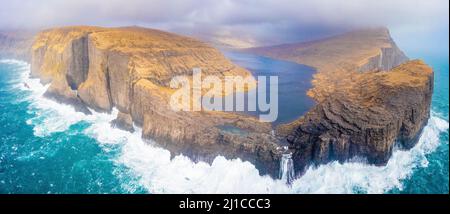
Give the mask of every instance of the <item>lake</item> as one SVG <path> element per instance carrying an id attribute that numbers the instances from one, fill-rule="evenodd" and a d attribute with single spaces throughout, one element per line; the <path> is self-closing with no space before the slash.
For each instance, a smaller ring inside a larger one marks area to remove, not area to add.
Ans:
<path id="1" fill-rule="evenodd" d="M 315 101 L 305 94 L 312 86 L 311 81 L 316 70 L 314 68 L 304 65 L 286 61 L 278 60 L 266 57 L 250 54 L 238 52 L 234 52 L 226 51 L 224 55 L 234 63 L 250 71 L 255 77 L 259 76 L 263 76 L 267 77 L 272 76 L 278 76 L 278 117 L 274 124 L 278 124 L 290 122 L 305 114 L 310 109 L 315 105 Z M 245 111 L 243 113 L 255 116 L 265 112 L 258 111 L 254 112 Z M 268 86 L 266 90 L 270 90 Z M 266 84 L 269 84 L 268 79 Z"/>

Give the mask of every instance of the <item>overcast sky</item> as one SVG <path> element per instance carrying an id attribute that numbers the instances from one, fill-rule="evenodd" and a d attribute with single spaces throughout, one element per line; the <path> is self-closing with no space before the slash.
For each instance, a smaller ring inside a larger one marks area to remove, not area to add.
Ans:
<path id="1" fill-rule="evenodd" d="M 0 29 L 15 28 L 41 28 L 66 25 L 90 25 L 113 26 L 136 25 L 146 26 L 185 34 L 198 35 L 230 36 L 255 41 L 263 45 L 308 40 L 342 32 L 356 28 L 379 26 L 387 26 L 398 44 L 408 52 L 420 51 L 427 47 L 429 51 L 439 52 L 443 51 L 448 54 L 449 21 L 449 0 L 302 0 L 124 0 L 39 0 L 0 0 Z"/>

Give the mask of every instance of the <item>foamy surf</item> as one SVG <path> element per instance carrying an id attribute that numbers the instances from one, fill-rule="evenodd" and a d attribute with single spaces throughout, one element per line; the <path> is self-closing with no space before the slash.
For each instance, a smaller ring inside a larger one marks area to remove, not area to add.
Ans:
<path id="1" fill-rule="evenodd" d="M 309 169 L 301 178 L 296 180 L 292 187 L 296 192 L 307 193 L 352 193 L 356 191 L 370 193 L 382 193 L 394 188 L 402 189 L 402 181 L 410 177 L 415 167 L 427 167 L 428 161 L 426 155 L 434 151 L 440 145 L 439 135 L 449 129 L 449 122 L 433 115 L 429 120 L 427 125 L 424 129 L 419 141 L 415 147 L 407 151 L 399 150 L 395 150 L 392 156 L 386 166 L 378 167 L 360 163 L 348 163 L 340 164 L 335 162 L 313 169 Z"/>
<path id="2" fill-rule="evenodd" d="M 141 131 L 131 133 L 112 128 L 108 122 L 115 118 L 116 110 L 111 114 L 94 113 L 93 115 L 86 115 L 76 112 L 71 106 L 63 105 L 47 99 L 42 96 L 47 86 L 40 84 L 39 80 L 29 78 L 29 65 L 23 62 L 12 60 L 0 62 L 18 65 L 17 71 L 20 76 L 16 84 L 17 89 L 30 91 L 30 95 L 26 98 L 31 103 L 30 107 L 35 113 L 35 117 L 26 122 L 33 127 L 35 136 L 45 137 L 52 133 L 65 131 L 72 125 L 82 121 L 92 124 L 83 133 L 89 136 L 94 137 L 105 150 L 109 149 L 109 145 L 115 145 L 120 146 L 120 153 L 112 160 L 117 164 L 124 165 L 132 171 L 139 184 L 146 188 L 150 193 L 353 193 L 357 192 L 374 193 L 382 193 L 394 188 L 402 189 L 402 181 L 409 178 L 416 167 L 428 167 L 427 155 L 436 150 L 440 143 L 439 135 L 444 132 L 448 132 L 449 124 L 447 120 L 441 118 L 433 113 L 417 145 L 409 151 L 396 150 L 386 166 L 378 167 L 356 162 L 342 164 L 335 162 L 315 168 L 311 168 L 301 177 L 293 181 L 290 187 L 280 180 L 275 180 L 267 176 L 259 176 L 258 172 L 252 164 L 237 159 L 233 160 L 227 160 L 223 157 L 217 157 L 212 164 L 200 163 L 195 163 L 186 157 L 180 155 L 170 160 L 170 154 L 167 150 L 154 146 L 152 142 L 144 142 L 141 138 Z M 25 87 L 23 83 L 27 83 L 30 87 Z"/>

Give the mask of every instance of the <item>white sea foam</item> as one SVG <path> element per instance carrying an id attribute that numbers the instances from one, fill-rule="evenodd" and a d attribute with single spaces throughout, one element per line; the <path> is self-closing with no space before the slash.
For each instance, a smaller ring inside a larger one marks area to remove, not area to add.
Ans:
<path id="1" fill-rule="evenodd" d="M 24 65 L 28 66 L 28 63 L 25 62 L 20 60 L 12 59 L 0 59 L 0 63 L 7 64 L 12 64 L 17 65 L 21 66 L 19 65 Z"/>
<path id="2" fill-rule="evenodd" d="M 439 133 L 448 130 L 448 122 L 433 115 L 426 127 L 418 144 L 412 149 L 408 151 L 396 150 L 386 166 L 378 167 L 360 163 L 348 163 L 340 164 L 336 162 L 310 169 L 301 177 L 293 182 L 291 188 L 279 180 L 274 180 L 267 176 L 259 176 L 258 172 L 252 164 L 238 160 L 227 160 L 222 157 L 217 157 L 211 165 L 204 163 L 193 163 L 186 157 L 178 156 L 171 160 L 168 151 L 143 142 L 140 137 L 140 133 L 131 134 L 127 132 L 114 130 L 107 123 L 94 125 L 89 129 L 91 134 L 96 135 L 98 140 L 102 143 L 119 143 L 123 145 L 121 154 L 116 161 L 129 167 L 140 179 L 140 183 L 151 192 L 164 193 L 352 193 L 357 190 L 369 193 L 382 193 L 393 188 L 402 188 L 402 180 L 409 177 L 415 167 L 426 167 L 428 162 L 425 155 L 435 150 L 439 144 Z"/>
<path id="3" fill-rule="evenodd" d="M 16 71 L 18 74 L 18 78 L 13 80 L 10 84 L 14 84 L 14 89 L 16 89 L 30 92 L 29 96 L 23 98 L 30 101 L 29 113 L 34 113 L 35 117 L 27 121 L 27 124 L 34 125 L 33 131 L 36 136 L 43 137 L 47 136 L 52 133 L 65 131 L 72 125 L 81 121 L 94 122 L 104 120 L 110 120 L 114 116 L 109 114 L 96 113 L 93 115 L 86 115 L 80 112 L 76 112 L 72 106 L 59 103 L 50 99 L 43 98 L 43 96 L 49 85 L 45 85 L 41 84 L 39 79 L 34 78 L 30 78 L 30 65 L 26 62 L 15 60 L 0 60 L 0 63 L 16 65 Z"/>
<path id="4" fill-rule="evenodd" d="M 440 143 L 439 136 L 442 132 L 448 132 L 449 122 L 433 114 L 430 119 L 417 145 L 409 151 L 396 150 L 386 166 L 380 167 L 372 166 L 361 163 L 348 163 L 340 164 L 335 162 L 315 168 L 310 168 L 302 177 L 295 179 L 290 187 L 279 180 L 275 180 L 267 176 L 259 176 L 258 172 L 252 164 L 237 159 L 233 160 L 227 160 L 223 157 L 217 157 L 211 165 L 204 163 L 194 163 L 185 156 L 177 156 L 171 160 L 170 154 L 167 150 L 154 146 L 152 142 L 144 142 L 141 138 L 141 130 L 132 133 L 112 128 L 109 122 L 115 117 L 116 111 L 109 115 L 97 113 L 88 116 L 74 111 L 72 107 L 56 103 L 42 97 L 46 87 L 40 84 L 38 80 L 28 78 L 29 68 L 22 70 L 21 79 L 16 85 L 23 90 L 31 90 L 32 94 L 29 98 L 32 103 L 31 108 L 36 110 L 36 117 L 27 122 L 34 127 L 35 135 L 44 137 L 54 132 L 64 131 L 74 124 L 80 121 L 86 121 L 93 124 L 84 132 L 90 136 L 95 137 L 105 150 L 112 144 L 121 146 L 121 152 L 113 161 L 130 169 L 139 181 L 142 186 L 152 193 L 352 193 L 357 190 L 369 193 L 381 193 L 393 188 L 402 188 L 402 180 L 408 178 L 415 167 L 426 167 L 428 163 L 425 155 L 434 151 Z M 23 81 L 30 85 L 30 89 L 23 86 Z"/>
<path id="5" fill-rule="evenodd" d="M 341 164 L 334 162 L 314 169 L 310 169 L 299 179 L 292 185 L 296 192 L 315 193 L 351 193 L 356 189 L 369 193 L 382 193 L 393 188 L 397 188 L 402 189 L 402 180 L 408 178 L 412 173 L 414 168 L 419 167 L 427 167 L 428 162 L 425 155 L 434 151 L 440 143 L 439 138 L 440 133 L 449 130 L 449 122 L 433 115 L 429 120 L 427 125 L 424 129 L 419 141 L 415 147 L 407 151 L 398 150 L 394 151 L 392 156 L 386 166 L 379 167 L 366 165 L 361 163 L 347 163 Z"/>

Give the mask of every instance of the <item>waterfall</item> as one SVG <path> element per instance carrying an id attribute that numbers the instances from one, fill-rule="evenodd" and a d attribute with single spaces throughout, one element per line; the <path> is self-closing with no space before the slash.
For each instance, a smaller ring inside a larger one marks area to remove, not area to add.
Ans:
<path id="1" fill-rule="evenodd" d="M 284 181 L 288 184 L 291 184 L 295 177 L 295 173 L 294 168 L 292 157 L 292 153 L 285 153 L 284 155 L 283 153 L 280 163 L 279 179 L 283 180 Z"/>

